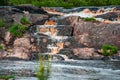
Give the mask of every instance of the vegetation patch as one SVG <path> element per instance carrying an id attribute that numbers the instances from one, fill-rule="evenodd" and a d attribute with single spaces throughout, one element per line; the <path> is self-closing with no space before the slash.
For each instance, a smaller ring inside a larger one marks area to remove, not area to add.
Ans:
<path id="1" fill-rule="evenodd" d="M 14 36 L 18 37 L 22 37 L 26 29 L 26 27 L 24 25 L 14 24 L 13 25 L 10 29 L 10 33 Z"/>
<path id="2" fill-rule="evenodd" d="M 6 0 L 0 0 L 0 5 L 3 6 L 8 5 L 8 2 L 10 1 Z"/>
<path id="3" fill-rule="evenodd" d="M 103 45 L 102 48 L 103 52 L 101 53 L 105 56 L 112 56 L 112 55 L 117 53 L 118 52 L 118 48 L 116 46 L 108 45 Z"/>
<path id="4" fill-rule="evenodd" d="M 92 17 L 88 18 L 89 17 L 85 18 L 84 17 L 84 21 L 92 21 L 92 22 L 96 21 L 96 19 Z"/>
<path id="5" fill-rule="evenodd" d="M 3 48 L 2 44 L 1 46 L 0 44 L 0 50 L 4 49 Z"/>
<path id="6" fill-rule="evenodd" d="M 42 55 L 40 55 L 39 58 L 39 65 L 37 70 L 36 71 L 36 75 L 39 80 L 48 80 L 48 79 L 50 75 L 50 71 L 51 65 L 50 60 L 50 56 L 47 57 L 48 60 L 43 60 Z"/>
<path id="7" fill-rule="evenodd" d="M 0 22 L 0 27 L 4 27 L 4 23 L 1 19 Z"/>
<path id="8" fill-rule="evenodd" d="M 30 22 L 24 15 L 20 20 L 20 21 L 23 25 L 30 24 Z"/>
<path id="9" fill-rule="evenodd" d="M 12 78 L 15 78 L 15 76 L 9 75 L 11 76 L 7 75 L 9 76 L 5 75 L 0 75 L 0 79 L 4 80 L 8 80 Z"/>
<path id="10" fill-rule="evenodd" d="M 68 8 L 73 7 L 88 6 L 101 6 L 116 5 L 120 5 L 120 0 L 1 0 L 1 5 L 4 4 L 4 5 L 8 3 L 8 2 L 14 5 L 25 4 L 32 4 L 36 6 L 44 6 L 47 7 L 45 6 L 50 7 L 63 7 Z"/>

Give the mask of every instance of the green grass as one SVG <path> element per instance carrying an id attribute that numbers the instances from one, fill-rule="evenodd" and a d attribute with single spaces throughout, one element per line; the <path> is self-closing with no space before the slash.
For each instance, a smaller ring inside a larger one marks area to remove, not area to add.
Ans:
<path id="1" fill-rule="evenodd" d="M 32 4 L 36 6 L 40 6 L 55 7 L 63 7 L 68 8 L 72 7 L 87 6 L 101 6 L 116 5 L 120 5 L 120 0 L 10 0 L 8 1 L 14 5 L 25 4 Z"/>
<path id="2" fill-rule="evenodd" d="M 23 25 L 30 24 L 30 22 L 24 15 L 20 20 L 20 21 Z"/>
<path id="3" fill-rule="evenodd" d="M 0 44 L 0 50 L 4 49 L 3 48 L 2 44 L 1 46 Z"/>
<path id="4" fill-rule="evenodd" d="M 24 25 L 14 24 L 13 25 L 10 29 L 10 33 L 14 36 L 18 37 L 22 37 L 26 29 L 26 27 Z"/>
<path id="5" fill-rule="evenodd" d="M 105 56 L 112 56 L 112 55 L 117 53 L 118 52 L 118 48 L 116 46 L 108 45 L 103 45 L 102 48 L 103 52 L 101 53 Z"/>
<path id="6" fill-rule="evenodd" d="M 84 21 L 96 21 L 96 19 L 92 17 L 88 18 L 89 17 L 85 18 L 84 17 Z"/>
<path id="7" fill-rule="evenodd" d="M 36 71 L 36 77 L 40 80 L 48 80 L 48 79 L 50 75 L 50 71 L 51 65 L 50 60 L 50 56 L 48 56 L 48 60 L 43 60 L 42 56 L 40 54 L 39 59 L 39 65 Z"/>
<path id="8" fill-rule="evenodd" d="M 15 76 L 9 75 L 0 75 L 0 79 L 8 80 L 12 78 L 15 78 Z"/>

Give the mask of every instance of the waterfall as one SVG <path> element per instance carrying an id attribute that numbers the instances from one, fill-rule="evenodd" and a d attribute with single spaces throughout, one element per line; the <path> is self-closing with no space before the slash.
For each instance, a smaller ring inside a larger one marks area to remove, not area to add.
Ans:
<path id="1" fill-rule="evenodd" d="M 41 54 L 45 54 L 44 55 L 46 54 L 47 56 L 47 54 L 55 56 L 53 55 L 55 55 L 59 56 L 63 58 L 65 59 L 63 60 L 68 60 L 68 57 L 65 55 L 57 54 L 60 50 L 64 48 L 64 42 L 68 37 L 69 36 L 65 36 L 59 35 L 58 37 L 58 34 L 59 30 L 60 30 L 66 26 L 67 25 L 58 25 L 57 22 L 56 22 L 52 20 L 48 21 L 47 21 L 43 24 L 45 25 L 36 25 L 36 32 L 37 34 L 41 34 L 43 35 L 38 35 L 37 38 L 37 42 L 39 46 L 40 44 L 41 39 L 39 38 L 44 37 L 48 36 L 47 37 L 47 39 L 51 39 L 52 40 L 51 43 L 47 44 L 47 47 L 45 47 L 49 50 L 51 51 L 49 51 Z M 46 36 L 44 36 L 45 34 Z"/>

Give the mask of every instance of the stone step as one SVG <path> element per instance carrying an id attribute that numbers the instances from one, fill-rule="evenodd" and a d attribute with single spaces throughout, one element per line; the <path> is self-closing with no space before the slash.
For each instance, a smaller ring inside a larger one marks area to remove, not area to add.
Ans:
<path id="1" fill-rule="evenodd" d="M 80 47 L 83 45 L 79 44 L 78 44 L 73 36 L 60 36 L 50 37 L 42 36 L 38 36 L 40 37 L 36 37 L 38 38 L 36 39 L 38 43 L 38 45 L 43 46 L 47 46 L 45 47 L 50 46 L 52 47 L 55 46 L 55 48 L 57 44 L 59 46 L 63 45 L 65 49 L 65 46 L 67 48 Z"/>
<path id="2" fill-rule="evenodd" d="M 73 31 L 73 28 L 69 25 L 55 25 L 57 26 L 53 25 L 55 26 L 49 25 L 36 25 L 36 29 L 37 27 L 36 32 L 39 33 L 44 34 L 50 36 L 56 35 L 61 36 L 71 36 Z"/>

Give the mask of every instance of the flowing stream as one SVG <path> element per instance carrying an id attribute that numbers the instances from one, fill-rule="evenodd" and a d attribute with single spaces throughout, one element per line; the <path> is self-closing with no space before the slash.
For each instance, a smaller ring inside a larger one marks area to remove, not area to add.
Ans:
<path id="1" fill-rule="evenodd" d="M 75 61 L 75 60 L 73 61 L 52 61 L 51 64 L 52 62 L 51 72 L 50 76 L 48 80 L 120 80 L 120 61 L 102 61 L 86 60 L 79 60 Z M 4 60 L 0 61 L 0 74 L 11 74 L 16 76 L 15 80 L 37 80 L 37 78 L 35 76 L 35 71 L 38 66 L 38 62 L 36 61 L 15 61 Z"/>

